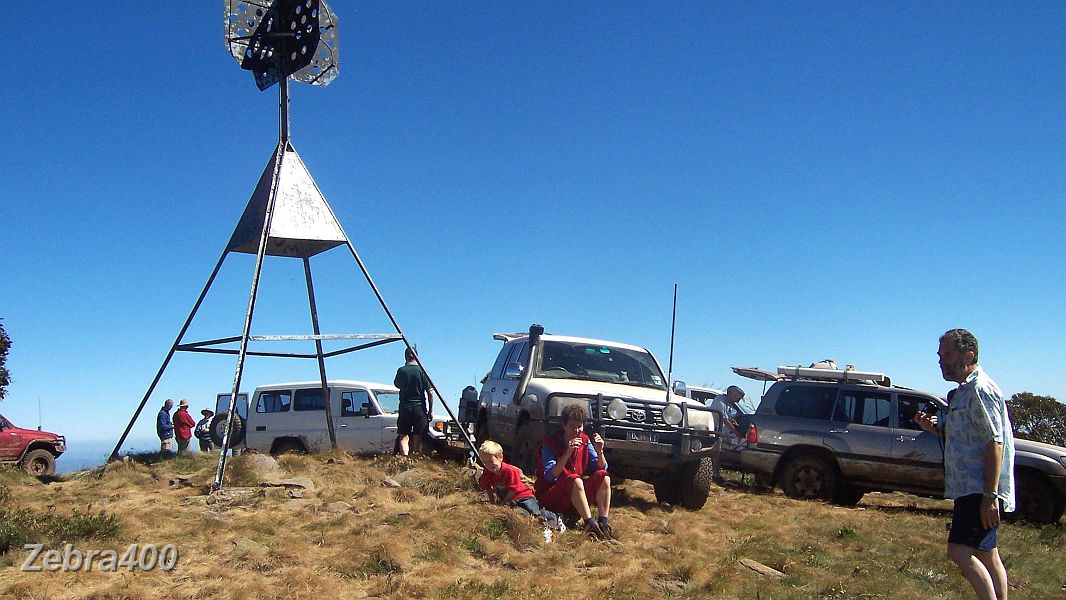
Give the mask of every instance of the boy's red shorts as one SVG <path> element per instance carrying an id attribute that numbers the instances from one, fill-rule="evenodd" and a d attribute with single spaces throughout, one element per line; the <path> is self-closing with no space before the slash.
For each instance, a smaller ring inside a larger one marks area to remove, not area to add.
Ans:
<path id="1" fill-rule="evenodd" d="M 551 487 L 537 495 L 537 499 L 543 508 L 559 513 L 574 515 L 578 511 L 573 507 L 571 496 L 576 475 L 564 476 L 559 477 Z M 597 493 L 605 478 L 608 474 L 606 470 L 600 470 L 582 479 L 587 499 L 591 507 L 595 506 Z"/>

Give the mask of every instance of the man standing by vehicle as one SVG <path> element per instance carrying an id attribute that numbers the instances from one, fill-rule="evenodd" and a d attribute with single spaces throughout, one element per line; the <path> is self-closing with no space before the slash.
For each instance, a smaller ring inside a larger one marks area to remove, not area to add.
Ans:
<path id="1" fill-rule="evenodd" d="M 203 409 L 201 413 L 203 417 L 196 425 L 194 429 L 194 434 L 197 439 L 199 444 L 199 448 L 201 452 L 210 452 L 212 449 L 212 443 L 210 433 L 210 428 L 214 413 L 209 409 Z"/>
<path id="2" fill-rule="evenodd" d="M 413 349 L 409 347 L 404 351 L 406 364 L 398 369 L 393 383 L 399 390 L 399 403 L 397 423 L 397 444 L 400 454 L 407 457 L 411 451 L 418 453 L 421 449 L 422 437 L 426 433 L 433 406 L 433 392 L 427 377 L 417 361 Z M 428 399 L 428 410 L 426 405 Z"/>
<path id="3" fill-rule="evenodd" d="M 157 435 L 160 440 L 160 453 L 168 453 L 173 451 L 174 429 L 170 413 L 169 411 L 173 408 L 173 400 L 168 398 L 163 405 L 157 415 Z"/>
<path id="4" fill-rule="evenodd" d="M 978 365 L 978 343 L 973 334 L 964 329 L 951 329 L 941 337 L 938 353 L 943 378 L 960 384 L 952 395 L 943 424 L 936 418 L 918 411 L 914 421 L 923 429 L 945 438 L 945 497 L 955 501 L 948 539 L 948 554 L 981 600 L 1005 600 L 1008 596 L 1007 574 L 997 549 L 997 534 L 1001 511 L 1012 512 L 1015 504 L 1013 469 L 1014 453 L 1013 433 L 1003 394 L 995 383 Z"/>
<path id="5" fill-rule="evenodd" d="M 736 444 L 738 423 L 736 419 L 743 413 L 738 404 L 744 398 L 745 394 L 743 390 L 737 386 L 733 385 L 728 387 L 725 394 L 721 394 L 717 396 L 707 404 L 711 409 L 718 412 L 720 416 L 720 425 L 719 434 L 715 442 L 712 457 L 712 480 L 719 485 L 724 485 L 724 480 L 721 476 L 720 471 L 722 448 L 724 443 Z"/>

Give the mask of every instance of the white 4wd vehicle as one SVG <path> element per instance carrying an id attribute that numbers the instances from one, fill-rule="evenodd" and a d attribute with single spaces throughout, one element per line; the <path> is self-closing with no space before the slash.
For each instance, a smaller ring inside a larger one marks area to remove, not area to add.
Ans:
<path id="1" fill-rule="evenodd" d="M 238 419 L 234 424 L 230 446 L 237 449 L 243 440 L 245 448 L 265 453 L 278 454 L 289 452 L 322 452 L 330 449 L 330 444 L 320 381 L 312 381 L 258 386 L 249 404 L 247 394 L 239 394 L 237 405 Z M 397 431 L 399 390 L 390 384 L 345 380 L 328 381 L 330 406 L 338 448 L 348 452 L 360 454 L 392 453 Z M 220 446 L 228 418 L 229 392 L 217 395 L 217 411 L 211 426 L 212 441 Z M 447 423 L 443 418 L 432 417 L 428 436 L 432 446 L 442 450 L 448 448 Z"/>
<path id="2" fill-rule="evenodd" d="M 505 343 L 483 385 L 476 411 L 464 411 L 465 417 L 475 422 L 477 440 L 493 439 L 509 449 L 508 460 L 530 475 L 534 473 L 539 442 L 558 426 L 560 411 L 569 404 L 583 404 L 589 416 L 588 430 L 599 432 L 606 442 L 605 451 L 612 476 L 636 479 L 654 484 L 657 499 L 697 510 L 704 505 L 711 486 L 711 453 L 716 433 L 715 414 L 699 402 L 668 392 L 667 380 L 654 356 L 642 347 L 614 342 L 543 334 L 543 327 L 533 325 L 529 334 L 494 334 L 494 338 Z"/>

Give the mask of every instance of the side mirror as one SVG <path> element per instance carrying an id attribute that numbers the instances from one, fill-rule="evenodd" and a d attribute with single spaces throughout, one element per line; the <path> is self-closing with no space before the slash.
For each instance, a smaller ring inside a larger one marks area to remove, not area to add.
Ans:
<path id="1" fill-rule="evenodd" d="M 673 390 L 674 394 L 687 397 L 688 393 L 686 384 L 682 381 L 673 381 Z"/>
<path id="2" fill-rule="evenodd" d="M 361 406 L 359 414 L 368 419 L 371 415 L 371 408 L 369 402 L 364 402 Z"/>
<path id="3" fill-rule="evenodd" d="M 523 371 L 523 367 L 516 362 L 514 363 L 509 363 L 506 368 L 504 375 L 505 379 L 517 379 L 521 378 Z"/>

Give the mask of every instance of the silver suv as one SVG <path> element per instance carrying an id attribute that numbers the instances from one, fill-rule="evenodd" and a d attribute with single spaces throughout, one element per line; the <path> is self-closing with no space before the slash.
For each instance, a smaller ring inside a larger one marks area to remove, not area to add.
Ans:
<path id="1" fill-rule="evenodd" d="M 697 510 L 705 504 L 711 485 L 711 453 L 716 435 L 715 414 L 702 404 L 668 391 L 668 381 L 655 357 L 646 348 L 609 341 L 545 334 L 542 326 L 532 325 L 529 333 L 497 334 L 493 336 L 504 343 L 493 367 L 485 378 L 476 408 L 463 401 L 461 420 L 475 424 L 477 440 L 493 439 L 509 449 L 508 460 L 528 474 L 533 474 L 537 461 L 536 453 L 540 440 L 557 428 L 563 407 L 573 404 L 581 405 L 589 416 L 589 428 L 601 434 L 606 440 L 605 451 L 612 476 L 651 482 L 658 500 Z"/>
<path id="2" fill-rule="evenodd" d="M 751 368 L 733 367 L 738 375 L 773 383 L 766 391 L 748 426 L 746 440 L 734 450 L 730 462 L 779 486 L 788 497 L 825 500 L 844 505 L 855 505 L 867 491 L 901 491 L 929 497 L 942 497 L 944 486 L 942 439 L 921 430 L 912 420 L 917 410 L 933 413 L 946 409 L 946 402 L 935 395 L 893 385 L 885 375 L 845 370 L 779 367 L 777 373 Z M 1056 523 L 1066 509 L 1066 448 L 1015 439 L 1016 512 L 1005 515 L 1010 519 L 1041 523 Z"/>

